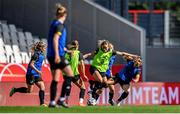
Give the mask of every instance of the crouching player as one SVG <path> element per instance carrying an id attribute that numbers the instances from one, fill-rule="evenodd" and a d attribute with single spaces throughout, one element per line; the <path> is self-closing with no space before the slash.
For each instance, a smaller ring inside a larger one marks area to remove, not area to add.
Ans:
<path id="1" fill-rule="evenodd" d="M 131 56 L 127 55 L 123 55 L 123 57 L 127 62 L 125 66 L 120 72 L 116 73 L 115 78 L 112 80 L 108 80 L 107 83 L 111 85 L 111 84 L 115 84 L 119 83 L 121 87 L 124 91 L 121 95 L 117 101 L 117 105 L 120 106 L 122 100 L 123 100 L 127 97 L 129 93 L 128 89 L 130 88 L 130 83 L 133 79 L 134 82 L 138 82 L 140 77 L 140 68 L 142 64 L 142 62 L 140 58 L 140 57 Z"/>
<path id="2" fill-rule="evenodd" d="M 45 43 L 40 41 L 41 42 L 38 42 L 32 46 L 31 50 L 32 56 L 30 61 L 28 65 L 26 76 L 26 81 L 27 87 L 23 87 L 17 88 L 13 87 L 10 92 L 9 95 L 10 97 L 17 92 L 22 93 L 31 93 L 33 91 L 33 87 L 34 83 L 36 84 L 39 89 L 39 93 L 40 105 L 42 106 L 46 106 L 46 104 L 44 104 L 45 88 L 44 83 L 41 76 L 42 76 L 42 72 L 41 71 L 42 65 L 44 58 L 44 54 L 46 50 L 46 45 Z"/>

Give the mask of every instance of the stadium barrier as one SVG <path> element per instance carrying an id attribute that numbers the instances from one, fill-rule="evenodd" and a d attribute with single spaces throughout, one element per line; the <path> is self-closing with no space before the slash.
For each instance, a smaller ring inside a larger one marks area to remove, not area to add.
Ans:
<path id="1" fill-rule="evenodd" d="M 132 84 L 132 86 L 130 89 L 130 93 L 128 97 L 122 104 L 123 105 L 180 105 L 180 97 L 179 99 L 180 93 L 180 83 L 155 83 L 151 82 L 153 83 L 142 83 Z M 25 83 L 15 82 L 1 82 L 0 85 L 0 106 L 38 106 L 39 104 L 38 92 L 38 88 L 34 86 L 34 91 L 31 93 L 27 94 L 17 93 L 15 94 L 11 97 L 9 97 L 9 91 L 10 91 L 12 87 L 20 87 L 25 86 Z M 79 100 L 78 98 L 79 96 L 79 89 L 75 86 L 73 84 L 71 94 L 69 102 L 70 105 L 77 105 Z M 98 101 L 98 105 L 108 105 L 109 90 L 108 89 L 104 89 L 104 90 Z M 46 88 L 45 93 L 45 103 L 49 103 L 49 92 L 50 82 L 46 82 L 45 84 Z M 115 88 L 115 94 L 114 99 L 117 100 L 122 91 L 119 86 L 120 85 L 116 85 Z M 62 83 L 60 82 L 58 86 L 57 98 L 58 97 L 59 97 Z M 86 90 L 85 101 L 86 102 L 87 102 L 88 96 Z M 88 91 L 88 83 L 86 82 L 85 84 Z"/>
<path id="2" fill-rule="evenodd" d="M 179 105 L 180 103 L 180 83 L 170 83 L 156 82 L 158 83 L 152 82 L 142 82 L 138 83 L 132 83 L 132 87 L 130 89 L 130 93 L 128 97 L 122 104 L 125 105 L 156 105 Z M 1 64 L 0 67 L 0 81 L 1 79 L 0 86 L 0 106 L 35 106 L 39 105 L 38 92 L 38 88 L 34 86 L 34 90 L 32 93 L 28 94 L 22 94 L 18 93 L 14 95 L 12 96 L 14 97 L 9 97 L 9 91 L 10 91 L 12 87 L 17 87 L 26 86 L 25 81 L 25 76 L 27 65 L 27 64 L 8 63 L 10 64 Z M 45 83 L 46 90 L 45 91 L 46 95 L 45 98 L 45 102 L 48 103 L 49 101 L 49 90 L 50 86 L 51 76 L 49 65 L 50 64 L 43 64 L 42 70 L 43 74 L 43 79 Z M 78 101 L 79 89 L 73 85 L 72 92 L 71 91 L 70 105 L 77 105 Z M 108 89 L 104 89 L 104 90 L 100 98 L 99 97 L 98 105 L 107 105 L 108 103 L 109 91 Z M 119 85 L 115 85 L 115 94 L 114 99 L 116 99 L 121 95 L 122 91 Z M 118 72 L 123 66 L 124 65 L 114 65 L 112 69 L 114 73 Z M 86 65 L 86 75 L 91 79 L 93 79 L 89 72 L 89 65 Z M 58 86 L 58 95 L 56 96 L 59 96 L 61 88 L 63 77 L 61 76 L 60 82 Z M 84 82 L 88 91 L 88 82 Z M 86 95 L 85 102 L 87 101 L 88 97 L 87 93 Z M 73 100 L 76 99 L 78 100 Z"/>

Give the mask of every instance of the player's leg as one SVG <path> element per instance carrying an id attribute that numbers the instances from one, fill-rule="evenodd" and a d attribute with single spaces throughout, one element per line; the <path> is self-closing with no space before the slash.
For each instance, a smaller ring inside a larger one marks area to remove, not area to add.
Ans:
<path id="1" fill-rule="evenodd" d="M 85 90 L 86 90 L 84 82 L 80 76 L 77 76 L 76 80 L 74 81 L 73 81 L 75 85 L 79 87 L 80 88 L 79 99 L 79 105 L 82 106 L 87 106 L 82 102 L 84 102 Z"/>
<path id="2" fill-rule="evenodd" d="M 91 66 L 90 66 L 89 70 L 91 74 L 95 79 L 97 81 L 101 83 L 103 82 L 103 81 L 102 77 L 100 73 L 95 67 Z"/>
<path id="3" fill-rule="evenodd" d="M 15 92 L 24 93 L 31 93 L 33 91 L 34 77 L 31 75 L 27 76 L 26 77 L 26 81 L 27 87 L 23 87 L 17 88 L 13 87 L 10 92 L 9 95 L 10 97 L 14 95 L 13 94 L 17 93 Z"/>
<path id="4" fill-rule="evenodd" d="M 71 86 L 71 77 L 64 76 L 64 81 L 62 85 L 61 93 L 58 101 L 57 102 L 58 105 L 61 106 L 66 107 L 64 108 L 69 108 L 68 104 L 65 102 L 65 94 L 66 96 L 69 92 L 70 94 Z"/>
<path id="5" fill-rule="evenodd" d="M 52 76 L 53 79 L 52 79 L 50 87 L 50 102 L 49 107 L 55 107 L 56 105 L 55 99 L 57 92 L 57 85 L 60 78 L 61 71 L 62 70 L 58 69 L 53 70 L 55 69 L 51 70 Z"/>
<path id="6" fill-rule="evenodd" d="M 113 99 L 115 91 L 114 85 L 108 85 L 110 91 L 109 92 L 109 98 L 108 102 L 112 105 L 115 105 L 115 103 Z"/>
<path id="7" fill-rule="evenodd" d="M 39 95 L 40 105 L 45 106 L 46 106 L 44 102 L 45 92 L 45 86 L 43 80 L 39 77 L 37 77 L 37 80 L 35 84 L 38 86 L 39 90 Z"/>
<path id="8" fill-rule="evenodd" d="M 92 80 L 89 80 L 89 92 L 88 90 L 89 99 L 93 98 L 92 97 L 92 92 L 94 88 L 96 82 Z"/>
<path id="9" fill-rule="evenodd" d="M 95 70 L 93 74 L 93 76 L 96 80 L 97 81 L 101 83 L 103 82 L 103 80 L 101 74 L 100 75 L 99 71 Z"/>
<path id="10" fill-rule="evenodd" d="M 121 101 L 125 99 L 125 97 L 126 99 L 129 94 L 129 92 L 130 84 L 125 84 L 121 85 L 121 86 L 124 91 L 121 95 L 117 101 L 117 104 L 120 105 Z"/>

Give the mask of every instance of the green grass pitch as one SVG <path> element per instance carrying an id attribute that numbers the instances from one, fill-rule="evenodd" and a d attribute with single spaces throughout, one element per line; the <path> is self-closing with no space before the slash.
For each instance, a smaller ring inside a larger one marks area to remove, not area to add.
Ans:
<path id="1" fill-rule="evenodd" d="M 59 108 L 51 108 L 45 107 L 31 106 L 33 107 L 27 106 L 23 106 L 25 107 L 19 106 L 15 106 L 17 107 L 11 106 L 0 106 L 0 113 L 149 113 L 180 113 L 180 106 L 176 105 L 177 106 L 169 106 L 171 105 L 162 106 L 156 105 L 158 106 L 119 106 L 121 107 L 113 106 L 90 106 L 84 107 L 74 106 L 70 108 L 66 109 L 61 107 Z"/>

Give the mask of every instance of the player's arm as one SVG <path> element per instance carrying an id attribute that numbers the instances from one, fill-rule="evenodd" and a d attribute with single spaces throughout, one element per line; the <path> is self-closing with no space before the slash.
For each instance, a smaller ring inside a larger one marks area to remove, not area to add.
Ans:
<path id="1" fill-rule="evenodd" d="M 89 57 L 93 57 L 94 56 L 96 52 L 93 52 L 85 54 L 83 56 L 84 60 L 85 59 Z"/>
<path id="2" fill-rule="evenodd" d="M 74 55 L 72 54 L 74 54 L 72 50 L 68 50 L 65 46 L 64 51 L 72 56 Z"/>
<path id="3" fill-rule="evenodd" d="M 96 49 L 96 51 L 89 53 L 83 55 L 84 60 L 85 59 L 89 57 L 93 57 L 94 55 L 98 53 L 99 49 L 100 48 Z"/>
<path id="4" fill-rule="evenodd" d="M 110 85 L 114 85 L 115 84 L 115 80 L 111 79 L 110 79 L 106 81 L 106 84 Z"/>
<path id="5" fill-rule="evenodd" d="M 80 58 L 79 56 L 80 62 L 80 67 L 83 75 L 86 80 L 88 80 L 88 79 L 85 73 L 85 67 L 83 57 L 83 56 L 80 52 Z"/>
<path id="6" fill-rule="evenodd" d="M 82 61 L 81 59 L 80 64 L 81 70 L 83 75 L 86 80 L 88 80 L 88 79 L 85 73 L 85 67 L 83 59 Z"/>
<path id="7" fill-rule="evenodd" d="M 136 83 L 139 82 L 140 76 L 140 74 L 137 74 L 135 78 L 135 79 L 132 80 Z"/>
<path id="8" fill-rule="evenodd" d="M 55 52 L 55 63 L 59 63 L 60 61 L 59 48 L 58 50 L 59 43 L 59 39 L 62 34 L 61 32 L 63 29 L 63 25 L 58 25 L 56 28 L 55 33 L 53 39 L 53 44 Z"/>
<path id="9" fill-rule="evenodd" d="M 35 71 L 41 75 L 42 75 L 42 72 L 35 67 L 34 64 L 38 59 L 38 56 L 37 55 L 33 55 L 30 63 L 30 67 L 35 70 Z"/>

